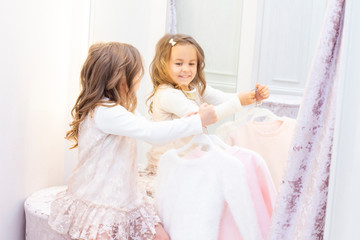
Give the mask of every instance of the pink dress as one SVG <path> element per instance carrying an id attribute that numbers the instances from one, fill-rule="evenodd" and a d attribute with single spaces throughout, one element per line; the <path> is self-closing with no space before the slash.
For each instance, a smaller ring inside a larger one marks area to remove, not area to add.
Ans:
<path id="1" fill-rule="evenodd" d="M 247 181 L 250 191 L 251 198 L 253 202 L 258 222 L 263 239 L 265 239 L 269 230 L 270 222 L 276 198 L 276 190 L 269 171 L 262 157 L 253 151 L 235 146 L 227 149 L 227 152 L 239 159 L 244 164 Z M 219 235 L 219 240 L 241 239 L 240 236 L 240 232 L 236 231 L 236 225 L 234 225 L 233 217 L 227 205 L 225 204 Z"/>
<path id="2" fill-rule="evenodd" d="M 243 240 L 243 238 L 231 212 L 229 208 L 227 203 L 225 201 L 224 205 L 224 209 L 222 214 L 223 214 L 221 219 L 219 231 L 218 240 Z"/>
<path id="3" fill-rule="evenodd" d="M 283 174 L 286 164 L 288 154 L 290 149 L 290 145 L 297 120 L 285 117 L 281 120 L 261 122 L 248 122 L 231 130 L 228 134 L 227 138 L 224 139 L 229 145 L 243 147 L 255 151 L 263 157 L 268 167 L 274 182 L 277 191 L 281 183 Z"/>

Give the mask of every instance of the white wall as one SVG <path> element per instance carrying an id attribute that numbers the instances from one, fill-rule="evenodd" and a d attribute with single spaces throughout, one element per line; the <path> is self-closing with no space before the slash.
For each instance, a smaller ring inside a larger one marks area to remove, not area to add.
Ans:
<path id="1" fill-rule="evenodd" d="M 36 0 L 32 1 L 15 0 L 0 4 L 0 26 L 2 30 L 0 64 L 2 68 L 0 75 L 1 132 L 0 139 L 1 166 L 0 171 L 0 190 L 3 196 L 0 201 L 0 239 L 9 239 L 14 240 L 23 239 L 25 224 L 23 206 L 25 198 L 35 191 L 49 186 L 64 184 L 76 163 L 77 150 L 68 150 L 69 144 L 64 138 L 68 125 L 71 120 L 70 111 L 79 92 L 79 73 L 87 52 L 89 40 L 98 41 L 118 41 L 132 43 L 143 54 L 146 65 L 150 64 L 157 40 L 165 33 L 167 0 L 140 1 L 106 1 Z M 150 84 L 148 74 L 143 82 L 139 95 L 139 107 L 144 112 L 145 85 Z M 93 8 L 93 19 L 90 18 L 90 9 L 91 3 Z M 89 29 L 90 21 L 93 25 Z"/>
<path id="2" fill-rule="evenodd" d="M 23 0 L 1 1 L 0 12 L 0 27 L 1 31 L 0 46 L 0 95 L 1 113 L 0 124 L 1 128 L 0 143 L 0 190 L 1 194 L 0 205 L 0 239 L 19 240 L 24 238 L 24 219 L 23 202 L 28 195 L 35 191 L 48 186 L 62 184 L 64 175 L 64 158 L 73 155 L 67 149 L 67 144 L 64 137 L 70 117 L 69 113 L 71 104 L 78 91 L 77 83 L 82 53 L 84 22 L 87 18 L 83 14 L 87 14 L 85 1 Z"/>
<path id="3" fill-rule="evenodd" d="M 156 42 L 166 33 L 167 0 L 149 0 L 145 1 L 141 0 L 134 0 L 130 1 L 126 0 L 94 0 L 93 23 L 93 29 L 92 42 L 103 41 L 117 41 L 131 44 L 138 49 L 144 58 L 146 75 L 141 84 L 141 88 L 138 95 L 139 99 L 139 105 L 140 111 L 144 111 L 144 88 L 150 81 L 148 67 L 154 55 Z"/>
<path id="4" fill-rule="evenodd" d="M 259 82 L 268 85 L 270 90 L 271 94 L 288 95 L 295 95 L 302 96 L 306 81 L 309 73 L 312 60 L 314 56 L 317 44 L 319 40 L 327 5 L 327 0 L 319 0 L 315 1 L 309 0 L 297 0 L 289 1 L 275 0 L 271 1 L 261 0 L 259 3 L 259 22 L 257 31 L 258 39 L 255 47 L 256 51 L 254 70 L 254 83 Z"/>
<path id="5" fill-rule="evenodd" d="M 178 32 L 192 36 L 198 42 L 205 52 L 205 74 L 207 83 L 212 86 L 227 92 L 235 92 L 237 87 L 238 62 L 242 24 L 243 10 L 243 0 L 225 0 L 221 1 L 215 0 L 183 0 L 176 1 L 177 15 L 177 28 Z"/>
<path id="6" fill-rule="evenodd" d="M 144 58 L 145 72 L 145 76 L 142 81 L 138 94 L 138 111 L 142 114 L 149 118 L 145 101 L 151 90 L 152 86 L 149 74 L 149 66 L 154 56 L 156 43 L 164 35 L 167 30 L 167 0 L 149 0 L 145 1 L 141 0 L 93 0 L 93 15 L 92 34 L 90 37 L 92 42 L 103 41 L 117 41 L 131 44 L 138 49 Z M 139 162 L 144 164 L 147 160 L 145 155 L 150 145 L 139 141 Z"/>
<path id="7" fill-rule="evenodd" d="M 0 143 L 0 189 L 2 197 L 0 201 L 0 239 L 18 240 L 24 238 L 25 221 L 23 207 L 24 200 L 33 192 L 49 186 L 64 184 L 77 161 L 77 150 L 68 150 L 69 144 L 64 138 L 68 125 L 71 120 L 70 111 L 79 92 L 79 73 L 88 49 L 89 39 L 95 41 L 118 41 L 131 43 L 141 51 L 148 66 L 153 56 L 156 42 L 165 32 L 167 0 L 135 1 L 125 1 L 65 0 L 61 1 L 47 0 L 14 0 L 1 3 L 0 12 L 2 35 L 0 42 L 0 95 L 1 113 L 0 124 L 1 128 Z M 143 85 L 139 95 L 139 107 L 144 112 L 145 87 Z M 93 28 L 89 28 L 91 3 L 93 7 Z M 150 84 L 148 74 L 142 85 Z"/>
<path id="8" fill-rule="evenodd" d="M 339 75 L 341 83 L 340 89 L 338 89 L 339 94 L 338 117 L 336 128 L 336 134 L 334 142 L 334 158 L 331 167 L 325 233 L 324 239 L 334 240 L 341 239 L 360 239 L 360 230 L 359 226 L 360 212 L 360 182 L 359 178 L 360 166 L 360 109 L 358 95 L 360 87 L 359 77 L 360 73 L 359 62 L 360 48 L 359 44 L 360 40 L 360 29 L 359 25 L 360 19 L 360 1 L 356 0 L 347 0 L 346 4 L 342 50 Z"/>

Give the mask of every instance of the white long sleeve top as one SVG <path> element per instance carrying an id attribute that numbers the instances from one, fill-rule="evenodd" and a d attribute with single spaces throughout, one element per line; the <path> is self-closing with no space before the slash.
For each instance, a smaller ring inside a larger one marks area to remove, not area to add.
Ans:
<path id="1" fill-rule="evenodd" d="M 101 106 L 95 111 L 94 118 L 95 123 L 98 129 L 104 133 L 109 134 L 129 137 L 142 140 L 154 144 L 161 144 L 177 138 L 188 136 L 194 133 L 200 133 L 202 128 L 200 116 L 196 115 L 193 117 L 183 118 L 176 121 L 169 121 L 155 122 L 149 121 L 139 114 L 134 114 L 129 112 L 124 108 L 119 105 L 114 107 L 105 107 Z"/>
<path id="2" fill-rule="evenodd" d="M 160 121 L 180 118 L 191 112 L 197 112 L 201 103 L 207 103 L 215 106 L 215 110 L 219 119 L 220 120 L 240 110 L 242 106 L 236 94 L 225 93 L 208 85 L 202 97 L 195 88 L 190 91 L 182 91 L 174 88 L 170 85 L 161 85 L 153 97 L 153 114 L 152 119 L 155 121 Z"/>
<path id="3" fill-rule="evenodd" d="M 111 205 L 118 207 L 124 207 L 135 201 L 136 197 L 137 156 L 136 143 L 136 139 L 144 140 L 150 143 L 158 144 L 179 138 L 203 132 L 199 115 L 192 116 L 174 121 L 158 122 L 151 122 L 142 117 L 127 111 L 124 107 L 120 106 L 108 107 L 100 106 L 95 109 L 93 117 L 89 116 L 81 123 L 78 141 L 79 162 L 69 182 L 69 188 L 73 194 L 79 198 L 83 198 L 89 201 L 104 205 Z"/>

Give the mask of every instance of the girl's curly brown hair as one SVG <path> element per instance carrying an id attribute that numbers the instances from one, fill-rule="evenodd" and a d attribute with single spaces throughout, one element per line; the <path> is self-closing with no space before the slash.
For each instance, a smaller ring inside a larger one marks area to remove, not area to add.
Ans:
<path id="1" fill-rule="evenodd" d="M 71 112 L 73 119 L 70 125 L 71 129 L 67 133 L 65 138 L 75 143 L 71 148 L 76 148 L 78 144 L 79 128 L 81 123 L 90 112 L 90 115 L 96 106 L 112 106 L 121 105 L 129 111 L 133 112 L 137 106 L 136 89 L 134 89 L 135 84 L 143 77 L 144 70 L 142 58 L 138 50 L 131 45 L 117 42 L 110 42 L 106 43 L 95 43 L 89 49 L 87 58 L 84 63 L 80 75 L 81 91 Z"/>

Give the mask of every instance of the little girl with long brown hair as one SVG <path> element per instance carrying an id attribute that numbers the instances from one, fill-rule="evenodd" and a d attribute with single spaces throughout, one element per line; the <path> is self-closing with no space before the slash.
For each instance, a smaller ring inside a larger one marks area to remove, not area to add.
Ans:
<path id="1" fill-rule="evenodd" d="M 143 140 L 154 144 L 158 144 L 179 138 L 202 132 L 202 128 L 217 121 L 217 117 L 212 106 L 204 104 L 195 115 L 173 121 L 151 122 L 135 113 L 137 104 L 136 93 L 144 73 L 141 56 L 136 48 L 128 44 L 110 42 L 108 43 L 96 43 L 90 47 L 87 58 L 81 70 L 81 91 L 72 110 L 73 121 L 70 125 L 71 129 L 67 133 L 66 138 L 74 142 L 74 147 L 78 148 L 79 162 L 68 182 L 68 189 L 58 194 L 55 201 L 51 205 L 49 224 L 55 230 L 63 234 L 69 234 L 72 239 L 97 240 L 128 240 L 169 239 L 162 226 L 150 199 L 137 189 L 137 158 L 136 139 Z"/>
<path id="2" fill-rule="evenodd" d="M 166 229 L 173 240 L 192 239 L 227 239 L 262 239 L 260 226 L 257 222 L 257 215 L 247 184 L 239 184 L 245 181 L 246 175 L 239 159 L 234 159 L 224 148 L 219 150 L 211 144 L 211 138 L 206 135 L 184 137 L 160 146 L 153 146 L 148 153 L 148 161 L 147 170 L 158 177 L 154 188 L 154 195 L 158 211 Z M 153 85 L 153 91 L 149 98 L 152 121 L 161 121 L 181 118 L 192 112 L 198 111 L 200 105 L 204 103 L 213 104 L 219 120 L 241 110 L 243 105 L 248 105 L 269 98 L 269 91 L 267 86 L 259 84 L 254 85 L 256 90 L 242 92 L 235 94 L 225 93 L 206 85 L 204 70 L 205 65 L 203 48 L 190 36 L 182 34 L 166 34 L 157 42 L 155 56 L 151 64 L 151 77 Z M 249 159 L 263 161 L 255 153 L 242 151 Z M 208 142 L 208 147 L 191 148 L 195 144 L 201 145 Z M 222 208 L 227 220 L 222 222 L 221 214 Z M 222 227 L 229 224 L 228 230 L 224 232 Z M 229 195 L 226 189 L 232 189 Z M 246 217 L 246 222 L 242 221 Z"/>
<path id="3" fill-rule="evenodd" d="M 269 98 L 269 90 L 267 86 L 260 84 L 256 84 L 255 90 L 251 91 L 240 92 L 236 94 L 226 93 L 213 88 L 206 83 L 204 71 L 205 65 L 205 55 L 203 50 L 196 40 L 190 36 L 183 34 L 166 34 L 157 42 L 155 55 L 150 67 L 150 72 L 153 85 L 153 90 L 148 99 L 149 105 L 149 111 L 152 115 L 152 121 L 160 121 L 180 118 L 191 112 L 196 112 L 201 104 L 206 103 L 214 105 L 219 120 L 224 118 L 241 110 L 242 106 L 249 105 L 263 100 Z M 151 172 L 156 173 L 157 165 L 160 157 L 166 150 L 183 146 L 191 137 L 174 141 L 166 145 L 153 147 L 148 153 L 148 164 L 147 169 Z"/>

